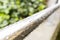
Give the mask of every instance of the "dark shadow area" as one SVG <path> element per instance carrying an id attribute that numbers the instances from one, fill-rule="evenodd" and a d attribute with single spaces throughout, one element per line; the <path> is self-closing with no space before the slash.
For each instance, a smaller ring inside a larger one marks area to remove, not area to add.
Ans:
<path id="1" fill-rule="evenodd" d="M 56 40 L 60 40 L 60 32 L 59 30 Z"/>
<path id="2" fill-rule="evenodd" d="M 57 34 L 56 40 L 60 40 L 60 22 L 58 26 L 59 26 L 59 27 L 58 36 Z"/>

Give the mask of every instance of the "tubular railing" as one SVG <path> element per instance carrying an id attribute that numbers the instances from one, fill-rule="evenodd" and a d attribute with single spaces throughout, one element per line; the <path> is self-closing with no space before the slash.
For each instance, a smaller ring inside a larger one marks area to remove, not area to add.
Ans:
<path id="1" fill-rule="evenodd" d="M 46 39 L 45 36 L 42 36 L 43 39 L 45 38 L 46 40 L 48 36 L 48 40 L 50 40 L 51 38 L 54 37 L 53 39 L 55 39 L 55 36 L 53 36 L 55 34 L 55 30 L 57 35 L 58 30 L 57 29 L 58 27 L 57 27 L 60 21 L 60 13 L 59 13 L 59 9 L 58 9 L 60 5 L 59 4 L 57 4 L 55 6 L 56 0 L 54 0 L 54 2 L 52 2 L 52 0 L 48 0 L 47 6 L 48 5 L 48 8 L 46 8 L 45 10 L 43 10 L 41 12 L 39 12 L 18 22 L 14 23 L 14 24 L 10 25 L 2 29 L 2 30 L 0 30 L 0 40 L 13 40 L 14 39 L 14 40 L 19 40 L 20 39 L 20 40 L 23 40 L 23 38 L 25 38 L 24 40 L 28 40 L 28 39 L 30 36 L 27 36 L 32 30 L 35 29 L 36 27 L 40 27 L 41 30 L 42 30 L 42 32 L 39 32 L 43 34 L 43 33 L 46 33 L 47 35 Z M 34 35 L 31 36 L 32 37 L 31 39 L 32 40 L 33 37 L 34 37 Z M 32 32 L 33 35 L 34 31 Z M 49 32 L 48 34 L 46 32 Z M 45 19 L 46 21 L 44 21 Z M 43 27 L 42 29 L 41 27 Z M 44 30 L 44 28 L 46 29 Z M 40 25 L 40 26 L 37 26 Z M 41 26 L 44 25 L 44 26 Z M 51 5 L 51 4 L 53 4 Z M 52 6 L 52 5 L 54 5 Z M 41 24 L 43 24 L 41 25 Z M 49 7 L 50 6 L 50 7 Z M 57 14 L 58 13 L 58 14 Z M 51 22 L 51 23 L 50 22 Z M 49 23 L 50 23 L 50 24 Z M 44 27 L 45 26 L 45 27 Z M 45 27 L 46 27 L 46 28 Z M 47 30 L 48 30 L 48 31 Z M 56 30 L 57 30 L 57 31 Z M 37 33 L 38 33 L 38 32 Z M 27 36 L 27 37 L 26 37 Z M 26 37 L 26 38 L 25 38 Z M 44 38 L 43 38 L 44 37 Z"/>

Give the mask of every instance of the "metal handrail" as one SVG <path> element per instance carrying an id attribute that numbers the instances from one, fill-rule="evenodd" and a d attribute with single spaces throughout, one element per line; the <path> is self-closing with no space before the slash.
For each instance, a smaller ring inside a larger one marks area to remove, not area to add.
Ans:
<path id="1" fill-rule="evenodd" d="M 43 10 L 42 11 L 35 14 L 22 20 L 15 23 L 6 27 L 1 30 L 0 31 L 0 39 L 4 39 L 6 36 L 6 39 L 10 38 L 7 36 L 11 36 L 11 35 L 19 30 L 25 30 L 25 29 L 30 27 L 27 27 L 32 25 L 33 24 L 37 24 L 35 25 L 39 24 L 44 20 L 50 15 L 53 13 L 51 12 L 53 12 L 60 6 L 59 2 L 58 4 L 54 4 L 54 5 Z M 3 36 L 2 37 L 2 35 L 3 35 Z"/>

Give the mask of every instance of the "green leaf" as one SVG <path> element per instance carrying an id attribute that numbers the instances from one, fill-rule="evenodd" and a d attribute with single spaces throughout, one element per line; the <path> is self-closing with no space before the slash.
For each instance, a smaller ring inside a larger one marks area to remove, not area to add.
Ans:
<path id="1" fill-rule="evenodd" d="M 38 8 L 38 10 L 43 10 L 46 6 L 47 5 L 41 4 L 40 4 Z"/>

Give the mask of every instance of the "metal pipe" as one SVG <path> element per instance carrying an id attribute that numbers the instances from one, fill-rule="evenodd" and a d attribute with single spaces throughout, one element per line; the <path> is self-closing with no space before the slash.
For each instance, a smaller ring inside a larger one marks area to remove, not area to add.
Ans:
<path id="1" fill-rule="evenodd" d="M 7 36 L 11 35 L 19 30 L 23 30 L 21 29 L 25 30 L 25 28 L 30 28 L 27 26 L 31 26 L 33 24 L 38 24 L 44 20 L 50 15 L 53 13 L 51 12 L 54 12 L 59 6 L 60 8 L 60 3 L 59 2 L 56 4 L 52 5 L 52 6 L 45 9 L 31 16 L 24 19 L 13 24 L 6 27 L 1 30 L 0 31 L 0 40 L 6 37 L 7 37 L 6 40 L 8 37 Z M 2 37 L 2 35 L 3 35 L 3 36 Z"/>

